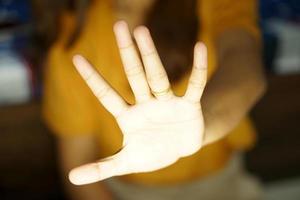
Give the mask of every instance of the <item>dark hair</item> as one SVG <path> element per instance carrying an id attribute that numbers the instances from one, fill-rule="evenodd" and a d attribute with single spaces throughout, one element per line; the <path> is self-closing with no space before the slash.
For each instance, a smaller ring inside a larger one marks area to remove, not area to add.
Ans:
<path id="1" fill-rule="evenodd" d="M 199 24 L 196 10 L 197 6 L 197 0 L 156 0 L 146 17 L 144 24 L 150 29 L 157 48 L 170 80 L 175 81 L 179 80 L 184 73 L 192 66 L 193 47 L 197 39 L 198 28 Z M 82 28 L 85 23 L 85 16 L 88 6 L 92 4 L 92 0 L 50 0 L 48 1 L 42 1 L 44 5 L 39 5 L 39 13 L 42 17 L 39 16 L 38 20 L 38 24 L 42 24 L 40 28 L 38 36 L 42 37 L 44 49 L 50 46 L 54 42 L 59 31 L 58 20 L 60 14 L 67 10 L 74 12 L 76 17 L 76 25 L 66 44 L 66 50 L 71 47 L 80 35 Z M 33 0 L 33 2 L 42 2 L 37 0 Z M 42 8 L 47 10 L 40 9 Z"/>
<path id="2" fill-rule="evenodd" d="M 146 24 L 149 28 L 151 32 L 157 48 L 170 80 L 175 81 L 179 79 L 192 65 L 194 44 L 196 43 L 199 24 L 196 9 L 197 0 L 157 0 L 146 19 Z"/>

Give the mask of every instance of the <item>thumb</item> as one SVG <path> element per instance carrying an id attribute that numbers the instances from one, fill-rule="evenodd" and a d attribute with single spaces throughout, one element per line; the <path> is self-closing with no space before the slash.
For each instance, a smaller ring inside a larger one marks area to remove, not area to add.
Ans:
<path id="1" fill-rule="evenodd" d="M 110 157 L 106 158 L 94 163 L 91 163 L 75 168 L 69 172 L 69 180 L 75 185 L 81 185 L 88 184 L 103 180 L 111 177 L 128 173 L 128 169 L 125 166 L 125 158 L 126 158 L 124 149 L 121 150 L 121 151 L 114 155 Z"/>

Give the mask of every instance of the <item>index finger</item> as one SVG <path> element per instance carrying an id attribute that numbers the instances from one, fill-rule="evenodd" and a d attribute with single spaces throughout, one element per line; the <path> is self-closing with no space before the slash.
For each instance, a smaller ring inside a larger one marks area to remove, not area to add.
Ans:
<path id="1" fill-rule="evenodd" d="M 95 69 L 90 65 L 86 59 L 79 55 L 77 55 L 73 57 L 73 62 L 76 68 L 82 77 L 88 85 L 94 94 L 107 110 L 111 113 L 116 117 L 117 116 L 129 106 L 127 104 L 123 99 L 116 91 L 111 88 L 109 84 L 105 81 L 101 75 L 97 73 Z"/>

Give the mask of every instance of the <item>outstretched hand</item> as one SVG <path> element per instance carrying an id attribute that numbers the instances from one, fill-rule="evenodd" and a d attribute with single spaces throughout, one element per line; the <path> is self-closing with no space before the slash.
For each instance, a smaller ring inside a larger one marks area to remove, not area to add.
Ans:
<path id="1" fill-rule="evenodd" d="M 73 60 L 76 68 L 95 95 L 103 105 L 115 118 L 123 134 L 123 148 L 116 154 L 112 156 L 93 163 L 87 164 L 74 169 L 70 172 L 69 177 L 72 183 L 77 185 L 86 184 L 102 180 L 114 176 L 123 175 L 133 173 L 154 171 L 168 166 L 176 162 L 179 158 L 191 155 L 198 151 L 202 145 L 204 130 L 204 126 L 203 117 L 200 104 L 200 99 L 206 83 L 207 65 L 207 51 L 204 43 L 196 43 L 194 51 L 194 63 L 192 72 L 186 93 L 183 97 L 178 97 L 173 94 L 165 71 L 150 35 L 149 31 L 146 27 L 142 26 L 135 29 L 134 35 L 142 60 L 137 52 L 127 25 L 124 21 L 120 21 L 115 24 L 114 29 L 122 60 L 127 77 L 136 99 L 136 105 L 128 105 L 108 83 L 103 78 L 82 56 L 76 55 Z"/>

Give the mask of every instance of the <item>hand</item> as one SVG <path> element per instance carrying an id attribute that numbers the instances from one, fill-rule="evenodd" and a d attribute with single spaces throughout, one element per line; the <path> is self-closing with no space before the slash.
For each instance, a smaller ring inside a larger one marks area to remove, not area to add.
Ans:
<path id="1" fill-rule="evenodd" d="M 200 102 L 200 98 L 206 83 L 207 63 L 207 51 L 205 45 L 201 43 L 196 43 L 194 51 L 194 64 L 188 87 L 186 93 L 183 97 L 178 97 L 173 94 L 170 88 L 170 84 L 147 28 L 142 26 L 135 29 L 134 34 L 142 59 L 143 65 L 136 50 L 126 23 L 122 21 L 115 23 L 114 29 L 122 60 L 127 77 L 136 99 L 136 104 L 131 106 L 127 104 L 91 66 L 83 57 L 76 55 L 73 61 L 78 71 L 89 86 L 95 95 L 103 105 L 115 118 L 123 134 L 123 147 L 117 154 L 94 163 L 89 164 L 73 169 L 69 175 L 71 182 L 78 185 L 99 181 L 114 176 L 123 175 L 133 173 L 154 171 L 168 166 L 176 162 L 179 158 L 191 155 L 200 149 L 202 144 L 204 129 L 204 125 Z"/>

